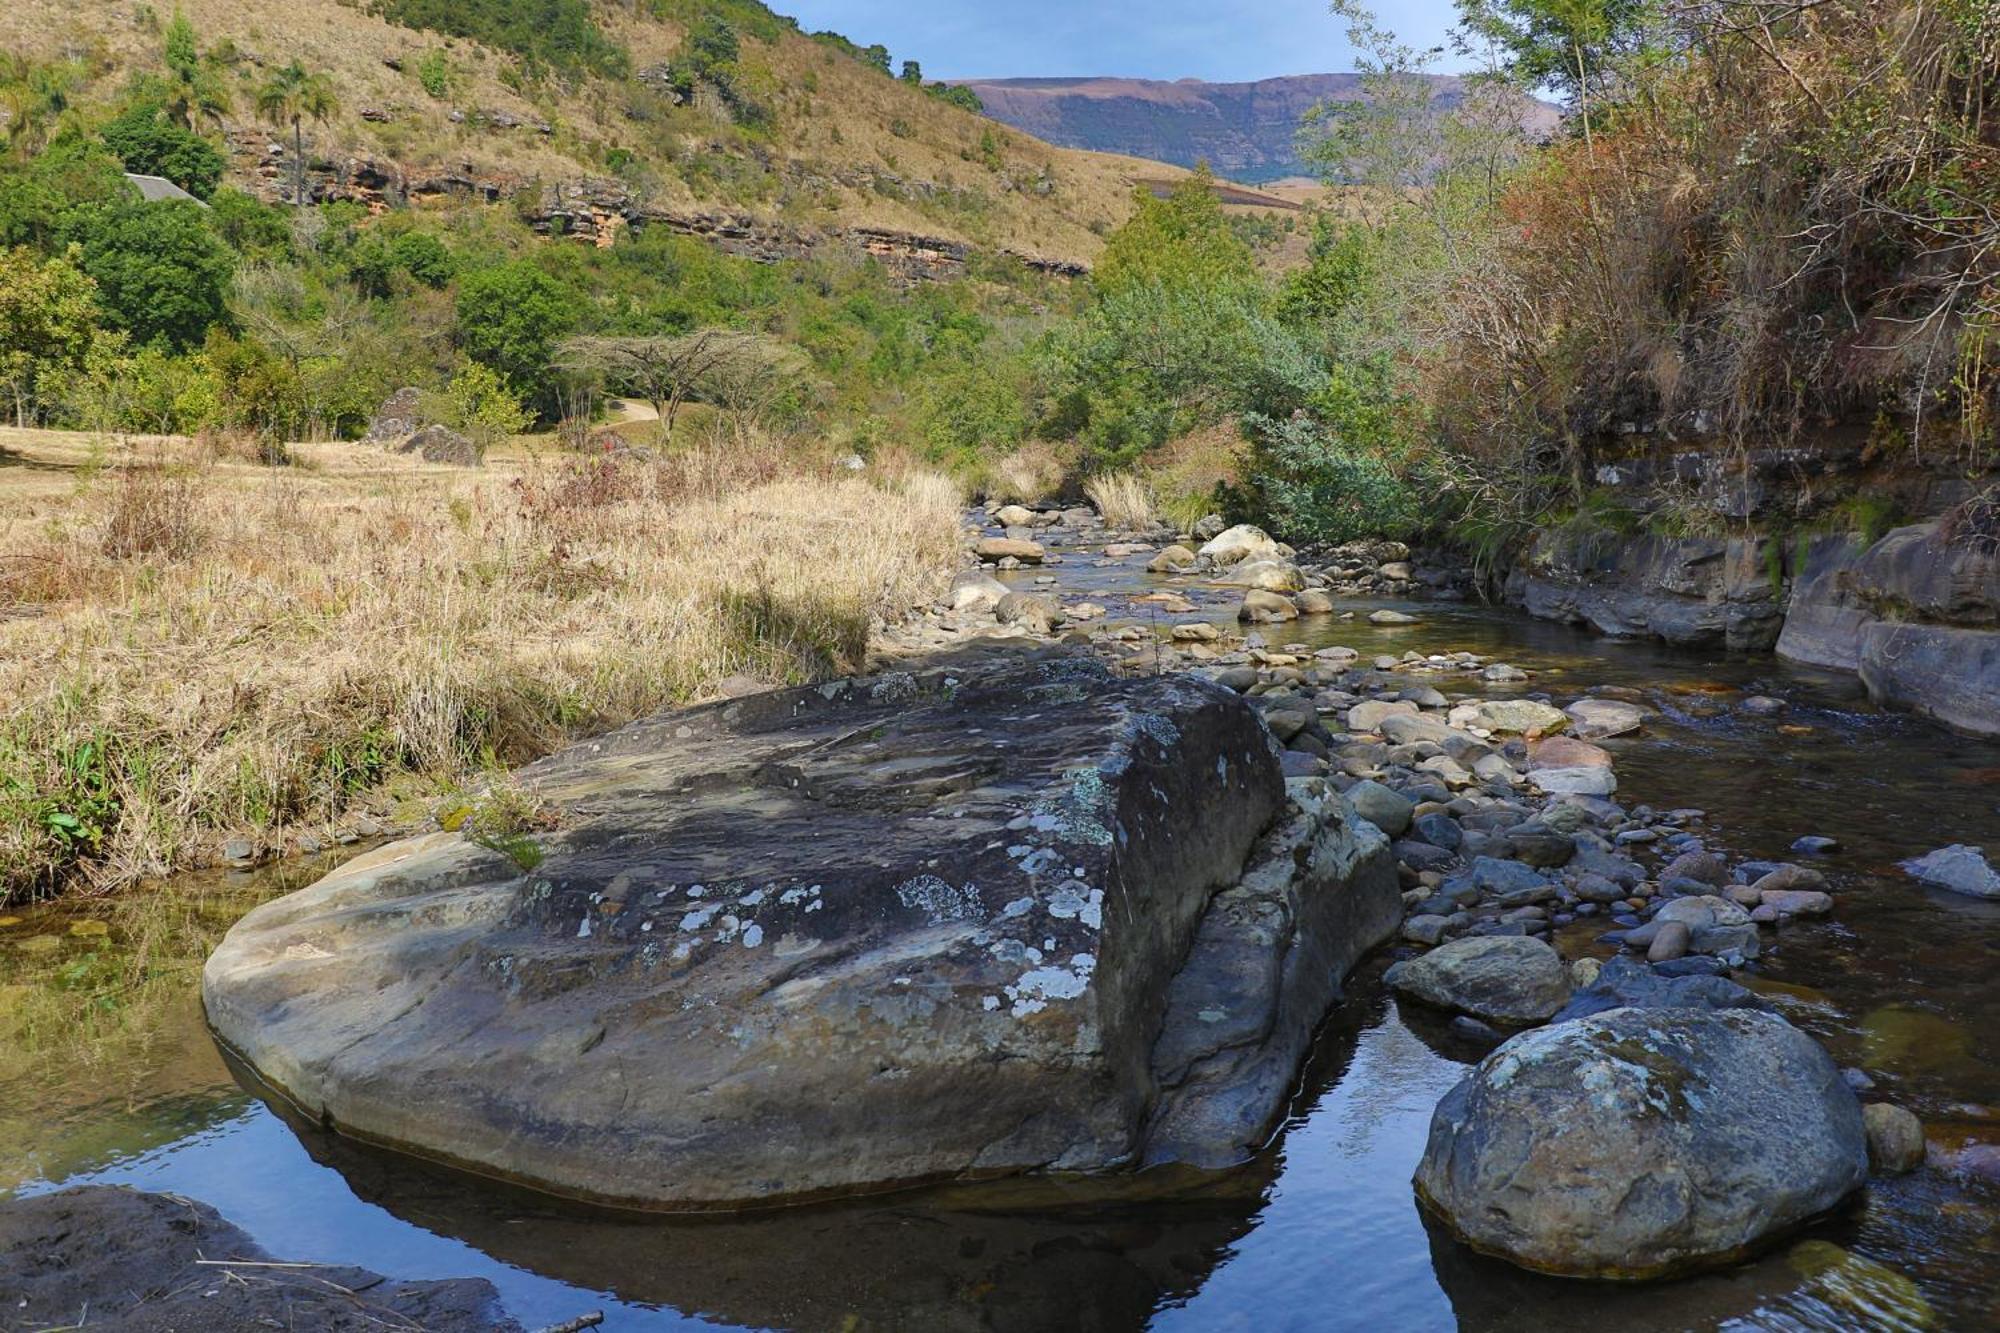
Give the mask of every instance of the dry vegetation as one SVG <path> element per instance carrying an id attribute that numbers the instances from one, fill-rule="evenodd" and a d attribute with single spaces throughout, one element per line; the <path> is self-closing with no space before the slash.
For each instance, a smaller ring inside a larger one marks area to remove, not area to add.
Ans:
<path id="1" fill-rule="evenodd" d="M 608 153 L 623 148 L 646 164 L 645 195 L 667 208 L 721 207 L 811 224 L 888 227 L 1067 260 L 1090 260 L 1107 232 L 1130 215 L 1137 181 L 1185 174 L 1155 162 L 1057 148 L 922 93 L 793 32 L 771 43 L 744 37 L 744 62 L 755 94 L 776 112 L 772 127 L 749 137 L 690 111 L 666 114 L 634 84 L 589 77 L 568 88 L 554 81 L 517 90 L 501 79 L 512 59 L 471 41 L 395 26 L 341 0 L 298 0 L 279 11 L 222 0 L 178 0 L 206 46 L 227 40 L 242 56 L 224 129 L 249 154 L 233 163 L 231 180 L 241 185 L 273 132 L 254 118 L 250 90 L 266 69 L 293 59 L 332 76 L 341 104 L 330 125 L 306 127 L 314 157 L 376 156 L 418 173 L 435 170 L 514 180 L 523 189 L 614 176 Z M 68 55 L 94 58 L 102 72 L 87 96 L 108 98 L 130 71 L 157 67 L 161 40 L 156 26 L 173 8 L 116 0 L 80 0 L 74 5 L 28 4 L 0 10 L 0 49 L 40 58 Z M 677 25 L 605 6 L 599 17 L 640 70 L 674 58 L 685 35 Z M 431 97 L 416 73 L 426 54 L 442 50 L 452 75 L 446 97 Z M 494 112 L 524 122 L 511 129 L 489 123 Z M 532 127 L 543 120 L 554 128 L 546 137 Z"/>
<path id="2" fill-rule="evenodd" d="M 668 705 L 704 695 L 732 673 L 778 681 L 810 678 L 859 663 L 872 621 L 929 600 L 958 558 L 958 498 L 952 486 L 922 474 L 875 486 L 768 446 L 730 440 L 648 461 L 514 455 L 477 474 L 425 468 L 355 445 L 302 446 L 300 467 L 274 469 L 222 460 L 198 445 L 164 440 L 108 452 L 44 433 L 7 432 L 0 451 L 0 884 L 0 897 L 46 888 L 72 872 L 103 888 L 200 860 L 224 836 L 323 823 L 396 774 L 417 774 L 440 789 L 490 765 L 514 763 Z"/>

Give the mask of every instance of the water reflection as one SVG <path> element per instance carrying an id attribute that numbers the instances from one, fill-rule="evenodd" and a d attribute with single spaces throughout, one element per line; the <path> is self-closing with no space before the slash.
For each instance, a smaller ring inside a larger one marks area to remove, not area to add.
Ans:
<path id="1" fill-rule="evenodd" d="M 206 905 L 156 938 L 115 917 L 102 940 L 38 918 L 0 929 L 0 1193 L 99 1179 L 173 1190 L 210 1201 L 276 1253 L 357 1264 L 401 1277 L 486 1276 L 530 1328 L 605 1307 L 614 1331 L 721 1325 L 810 1329 L 1342 1330 L 1854 1329 L 1930 1320 L 1937 1329 L 2000 1326 L 2000 1236 L 1992 1188 L 1938 1169 L 1872 1185 L 1857 1208 L 1800 1239 L 1824 1248 L 1778 1252 L 1728 1273 L 1631 1291 L 1538 1278 L 1471 1254 L 1426 1223 L 1409 1188 L 1436 1100 L 1481 1052 L 1428 1015 L 1401 1015 L 1366 967 L 1321 1036 L 1295 1112 L 1271 1153 L 1195 1198 L 1177 1181 L 1149 1178 L 1125 1198 L 964 1190 L 748 1218 L 681 1222 L 590 1214 L 356 1145 L 278 1113 L 234 1083 L 202 1028 L 193 981 L 209 941 L 244 907 L 323 869 L 298 866 L 255 882 L 187 881 L 173 892 Z M 1394 630 L 1326 617 L 1265 630 L 1272 643 L 1345 644 L 1365 655 L 1467 648 L 1540 672 L 1527 686 L 1565 700 L 1591 686 L 1624 686 L 1660 714 L 1644 736 L 1614 740 L 1624 800 L 1707 809 L 1706 835 L 1738 856 L 1780 857 L 1805 832 L 1839 836 L 1846 850 L 1823 862 L 1839 904 L 1836 920 L 1779 932 L 1749 982 L 1928 1122 L 1936 1145 L 2000 1140 L 2000 907 L 1920 888 L 1895 868 L 1900 860 L 1954 840 L 2000 848 L 2000 760 L 1994 746 L 1868 709 L 1851 682 L 1791 671 L 1773 661 L 1610 642 L 1477 606 L 1403 605 L 1422 622 Z M 145 1001 L 94 1014 L 62 976 L 90 977 L 145 946 Z M 1062 567 L 1063 592 L 1110 604 L 1114 619 L 1174 621 L 1116 596 L 1137 586 L 1133 568 Z M 1735 706 L 1752 691 L 1788 700 L 1784 714 L 1757 718 Z M 1213 618 L 1232 615 L 1235 593 L 1189 587 Z M 86 1037 L 67 1047 L 46 1039 L 68 1013 Z M 1590 948 L 1589 928 L 1565 935 L 1566 949 Z"/>

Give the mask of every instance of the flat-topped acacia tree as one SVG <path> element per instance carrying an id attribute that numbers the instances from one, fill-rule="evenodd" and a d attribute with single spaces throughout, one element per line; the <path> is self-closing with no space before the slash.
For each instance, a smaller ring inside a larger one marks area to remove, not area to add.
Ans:
<path id="1" fill-rule="evenodd" d="M 796 352 L 766 335 L 725 328 L 706 328 L 679 335 L 631 336 L 576 336 L 563 341 L 553 362 L 557 368 L 603 381 L 606 385 L 641 396 L 656 410 L 662 438 L 670 438 L 679 409 L 691 397 L 711 397 L 726 407 L 741 411 L 761 404 L 748 385 L 788 387 L 803 370 L 792 362 Z"/>

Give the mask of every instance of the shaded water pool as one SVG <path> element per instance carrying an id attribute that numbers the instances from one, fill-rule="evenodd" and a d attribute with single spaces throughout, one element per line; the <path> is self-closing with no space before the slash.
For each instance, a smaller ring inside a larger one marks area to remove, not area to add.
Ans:
<path id="1" fill-rule="evenodd" d="M 865 1330 L 1777 1329 L 2000 1328 L 2000 1188 L 1947 1164 L 1872 1185 L 1853 1209 L 1753 1264 L 1695 1280 L 1626 1290 L 1540 1279 L 1474 1256 L 1425 1225 L 1409 1186 L 1435 1102 L 1478 1054 L 1420 1015 L 1400 1013 L 1378 982 L 1385 958 L 1364 965 L 1321 1035 L 1291 1117 L 1262 1158 L 1196 1196 L 1178 1179 L 1143 1176 L 1117 1196 L 990 1187 L 725 1219 L 674 1222 L 593 1214 L 353 1145 L 268 1104 L 214 1049 L 198 1011 L 198 968 L 207 946 L 247 907 L 325 871 L 328 861 L 246 876 L 187 878 L 113 906 L 0 917 L 0 1196 L 106 1181 L 174 1191 L 211 1202 L 278 1256 L 357 1264 L 403 1278 L 488 1277 L 529 1329 L 603 1308 L 609 1330 L 722 1326 Z M 1631 686 L 1662 714 L 1644 735 L 1615 741 L 1622 800 L 1707 810 L 1706 837 L 1738 857 L 1780 857 L 1801 833 L 1834 834 L 1846 850 L 1824 862 L 1839 906 L 1831 923 L 1786 928 L 1749 978 L 1834 1051 L 1927 1121 L 1936 1154 L 2000 1140 L 2000 907 L 1923 889 L 1896 870 L 1897 861 L 1954 841 L 2000 847 L 2000 748 L 1866 708 L 1842 682 L 1790 671 L 1775 662 L 1607 642 L 1484 607 L 1404 605 L 1421 623 L 1393 629 L 1324 617 L 1264 631 L 1271 644 L 1348 645 L 1364 654 L 1467 649 L 1537 670 L 1530 687 L 1565 701 L 1593 685 Z M 1126 597 L 1149 586 L 1130 560 L 1107 568 L 1073 555 L 1058 572 L 1061 593 L 1107 603 L 1113 620 L 1154 618 Z M 1760 718 L 1734 707 L 1750 691 L 1786 698 L 1785 713 Z M 1234 608 L 1229 594 L 1181 584 L 1218 619 Z M 1588 934 L 1570 934 L 1571 952 L 1594 948 Z"/>

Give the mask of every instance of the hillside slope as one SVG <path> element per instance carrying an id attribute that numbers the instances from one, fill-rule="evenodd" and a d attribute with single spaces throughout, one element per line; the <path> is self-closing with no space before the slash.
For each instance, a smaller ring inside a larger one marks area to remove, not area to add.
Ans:
<path id="1" fill-rule="evenodd" d="M 1109 77 L 972 80 L 963 84 L 979 95 L 989 116 L 1056 145 L 1153 159 L 1189 168 L 1205 160 L 1222 176 L 1257 184 L 1313 173 L 1299 156 L 1297 137 L 1301 121 L 1318 103 L 1356 100 L 1363 96 L 1362 77 L 1352 72 L 1281 77 L 1246 83 L 1208 83 L 1192 79 L 1173 82 Z M 1433 76 L 1443 105 L 1457 100 L 1464 82 L 1452 76 Z M 1554 109 L 1531 103 L 1528 114 L 1533 128 L 1547 129 L 1557 122 Z"/>
<path id="2" fill-rule="evenodd" d="M 758 123 L 744 124 L 711 98 L 681 99 L 666 86 L 663 67 L 683 52 L 688 25 L 599 5 L 595 20 L 630 56 L 620 71 L 561 79 L 522 79 L 516 57 L 469 40 L 396 25 L 341 0 L 295 0 L 282 6 L 247 6 L 232 0 L 179 0 L 219 70 L 230 104 L 219 125 L 229 146 L 231 181 L 274 200 L 290 193 L 290 136 L 255 115 L 255 89 L 269 71 L 294 59 L 331 77 L 340 105 L 328 124 L 305 124 L 310 194 L 392 204 L 458 196 L 513 201 L 532 222 L 608 243 L 626 220 L 654 217 L 755 250 L 789 247 L 828 232 L 858 233 L 871 247 L 904 245 L 869 237 L 890 231 L 1070 264 L 1087 262 L 1130 210 L 1134 184 L 1163 174 L 1157 164 L 1051 147 L 898 81 L 744 0 L 714 6 L 733 20 L 741 38 L 741 84 L 762 110 Z M 163 14 L 122 0 L 79 0 L 68 6 L 33 4 L 0 9 L 0 49 L 37 59 L 76 58 L 90 71 L 79 100 L 107 100 L 135 74 L 160 68 Z"/>

